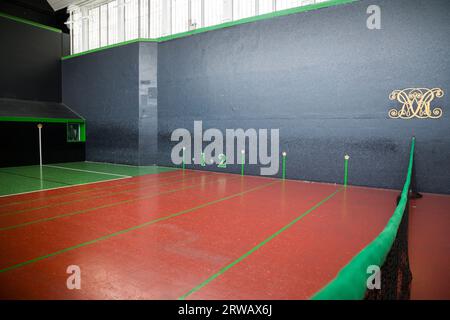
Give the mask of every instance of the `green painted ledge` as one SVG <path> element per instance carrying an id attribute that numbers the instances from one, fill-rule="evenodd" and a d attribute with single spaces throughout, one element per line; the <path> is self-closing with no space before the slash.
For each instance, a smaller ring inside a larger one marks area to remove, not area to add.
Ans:
<path id="1" fill-rule="evenodd" d="M 85 123 L 85 119 L 81 119 L 73 118 L 75 119 L 67 118 L 50 118 L 28 117 L 0 117 L 0 122 L 32 122 L 53 123 Z"/>
<path id="2" fill-rule="evenodd" d="M 160 41 L 157 39 L 140 38 L 136 39 L 130 40 L 127 41 L 102 47 L 101 48 L 93 49 L 75 54 L 74 54 L 67 56 L 61 58 L 61 60 L 65 60 L 92 53 L 105 50 L 116 47 L 124 46 L 130 44 L 140 42 L 153 42 L 157 43 Z"/>
<path id="3" fill-rule="evenodd" d="M 334 0 L 325 2 L 287 9 L 274 12 L 233 21 L 189 31 L 153 39 L 145 38 L 140 38 L 114 44 L 95 49 L 90 50 L 62 57 L 61 59 L 65 60 L 81 56 L 88 54 L 105 50 L 112 48 L 126 45 L 139 42 L 152 42 L 159 43 L 190 36 L 202 33 L 249 23 L 273 18 L 283 16 L 330 7 L 340 5 L 356 2 L 360 0 Z"/>
<path id="4" fill-rule="evenodd" d="M 0 17 L 11 20 L 21 23 L 29 25 L 43 29 L 54 32 L 58 33 L 62 33 L 63 32 L 59 29 L 52 27 L 48 26 L 35 22 L 25 19 L 17 17 L 4 13 L 0 12 Z"/>

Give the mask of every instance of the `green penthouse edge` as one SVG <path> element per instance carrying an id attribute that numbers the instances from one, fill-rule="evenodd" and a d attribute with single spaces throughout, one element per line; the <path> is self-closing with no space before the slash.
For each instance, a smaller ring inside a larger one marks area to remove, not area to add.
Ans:
<path id="1" fill-rule="evenodd" d="M 52 27 L 48 26 L 35 22 L 22 18 L 21 18 L 14 16 L 1 12 L 0 13 L 0 17 L 7 19 L 24 24 L 26 24 L 32 26 L 49 31 L 55 32 L 57 33 L 61 33 L 63 32 L 59 29 Z"/>
<path id="2" fill-rule="evenodd" d="M 74 112 L 67 106 L 63 103 L 35 101 L 0 98 L 0 122 L 30 122 L 38 124 L 39 123 L 62 123 L 67 125 L 67 142 L 86 142 L 86 123 L 85 119 Z"/>

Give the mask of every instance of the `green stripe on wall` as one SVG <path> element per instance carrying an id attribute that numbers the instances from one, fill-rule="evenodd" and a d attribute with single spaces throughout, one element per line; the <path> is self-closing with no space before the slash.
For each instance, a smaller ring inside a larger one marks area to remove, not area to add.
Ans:
<path id="1" fill-rule="evenodd" d="M 73 118 L 75 119 L 65 118 L 48 118 L 28 117 L 0 117 L 0 122 L 32 122 L 53 123 L 85 123 L 85 119 L 81 119 Z"/>
<path id="2" fill-rule="evenodd" d="M 48 26 L 35 22 L 21 18 L 17 17 L 4 13 L 0 12 L 0 17 L 11 20 L 21 23 L 29 25 L 43 29 L 54 32 L 61 33 L 63 32 L 59 29 L 52 27 Z"/>
<path id="3" fill-rule="evenodd" d="M 283 16 L 330 7 L 355 2 L 360 0 L 335 0 L 319 3 L 283 10 L 261 15 L 224 23 L 217 25 L 202 28 L 194 30 L 171 35 L 153 39 L 143 39 L 145 38 L 131 40 L 98 48 L 63 57 L 62 60 L 65 60 L 83 55 L 129 44 L 139 42 L 152 42 L 159 43 L 190 36 L 197 34 L 244 24 L 273 18 Z"/>
<path id="4" fill-rule="evenodd" d="M 135 39 L 115 44 L 113 44 L 99 48 L 93 49 L 75 54 L 74 54 L 67 56 L 61 58 L 61 60 L 64 60 L 80 56 L 87 54 L 105 50 L 111 48 L 118 47 L 134 43 L 141 42 L 152 42 L 159 43 L 158 39 L 157 39 L 137 38 L 139 39 Z"/>
<path id="5" fill-rule="evenodd" d="M 234 21 L 224 23 L 217 25 L 202 28 L 194 30 L 158 38 L 158 42 L 162 42 L 189 36 L 201 33 L 215 30 L 234 26 L 258 21 L 270 19 L 277 17 L 289 15 L 333 6 L 354 2 L 359 0 L 333 0 L 335 1 L 330 1 L 314 4 L 298 7 L 277 11 L 261 15 L 246 18 Z"/>

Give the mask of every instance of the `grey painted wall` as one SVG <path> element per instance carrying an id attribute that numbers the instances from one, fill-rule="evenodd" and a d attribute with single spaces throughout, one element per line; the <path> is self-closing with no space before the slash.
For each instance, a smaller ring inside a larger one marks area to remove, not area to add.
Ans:
<path id="1" fill-rule="evenodd" d="M 86 160 L 93 161 L 132 164 L 139 164 L 139 42 L 129 45 L 66 60 L 62 64 L 62 72 L 63 102 L 68 105 L 87 120 L 86 131 Z"/>
<path id="2" fill-rule="evenodd" d="M 446 0 L 370 0 L 287 16 L 233 27 L 161 43 L 158 49 L 158 88 L 159 164 L 170 165 L 171 133 L 176 128 L 192 129 L 194 120 L 203 120 L 204 128 L 280 128 L 281 149 L 288 152 L 287 176 L 290 178 L 343 183 L 343 157 L 347 153 L 351 156 L 349 178 L 351 184 L 399 189 L 405 181 L 410 140 L 414 134 L 417 138 L 416 163 L 419 189 L 423 191 L 450 193 L 450 45 L 449 41 L 450 21 L 448 17 L 450 2 Z M 447 93 L 444 97 L 435 101 L 434 106 L 444 106 L 444 116 L 438 120 L 394 120 L 388 118 L 387 111 L 398 104 L 388 100 L 391 90 L 408 87 L 440 87 Z M 382 30 L 370 30 L 366 28 L 366 7 L 374 3 L 381 7 Z M 258 167 L 248 167 L 247 172 L 255 174 L 259 173 Z M 238 172 L 240 166 L 230 166 L 227 171 Z"/>
<path id="3" fill-rule="evenodd" d="M 63 101 L 87 120 L 86 153 L 86 160 L 93 161 L 119 163 L 138 165 L 156 164 L 157 157 L 157 43 L 134 43 L 128 45 L 97 52 L 63 61 Z"/>
<path id="4" fill-rule="evenodd" d="M 151 165 L 157 163 L 158 145 L 157 141 L 158 127 L 158 121 L 157 114 L 158 110 L 157 69 L 158 49 L 156 43 L 145 43 L 140 43 L 139 60 L 139 147 L 139 163 L 142 165 Z"/>

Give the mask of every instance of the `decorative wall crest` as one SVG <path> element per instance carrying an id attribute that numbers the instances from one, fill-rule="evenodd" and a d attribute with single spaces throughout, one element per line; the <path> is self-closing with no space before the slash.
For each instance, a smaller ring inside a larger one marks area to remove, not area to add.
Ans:
<path id="1" fill-rule="evenodd" d="M 444 96 L 444 91 L 439 88 L 427 89 L 429 88 L 408 88 L 400 90 L 393 90 L 388 99 L 398 101 L 401 105 L 400 111 L 394 108 L 389 110 L 389 118 L 396 118 L 407 119 L 418 118 L 422 119 L 429 118 L 437 119 L 441 117 L 443 113 L 442 108 L 436 107 L 432 109 L 431 104 L 435 97 L 439 98 Z"/>

